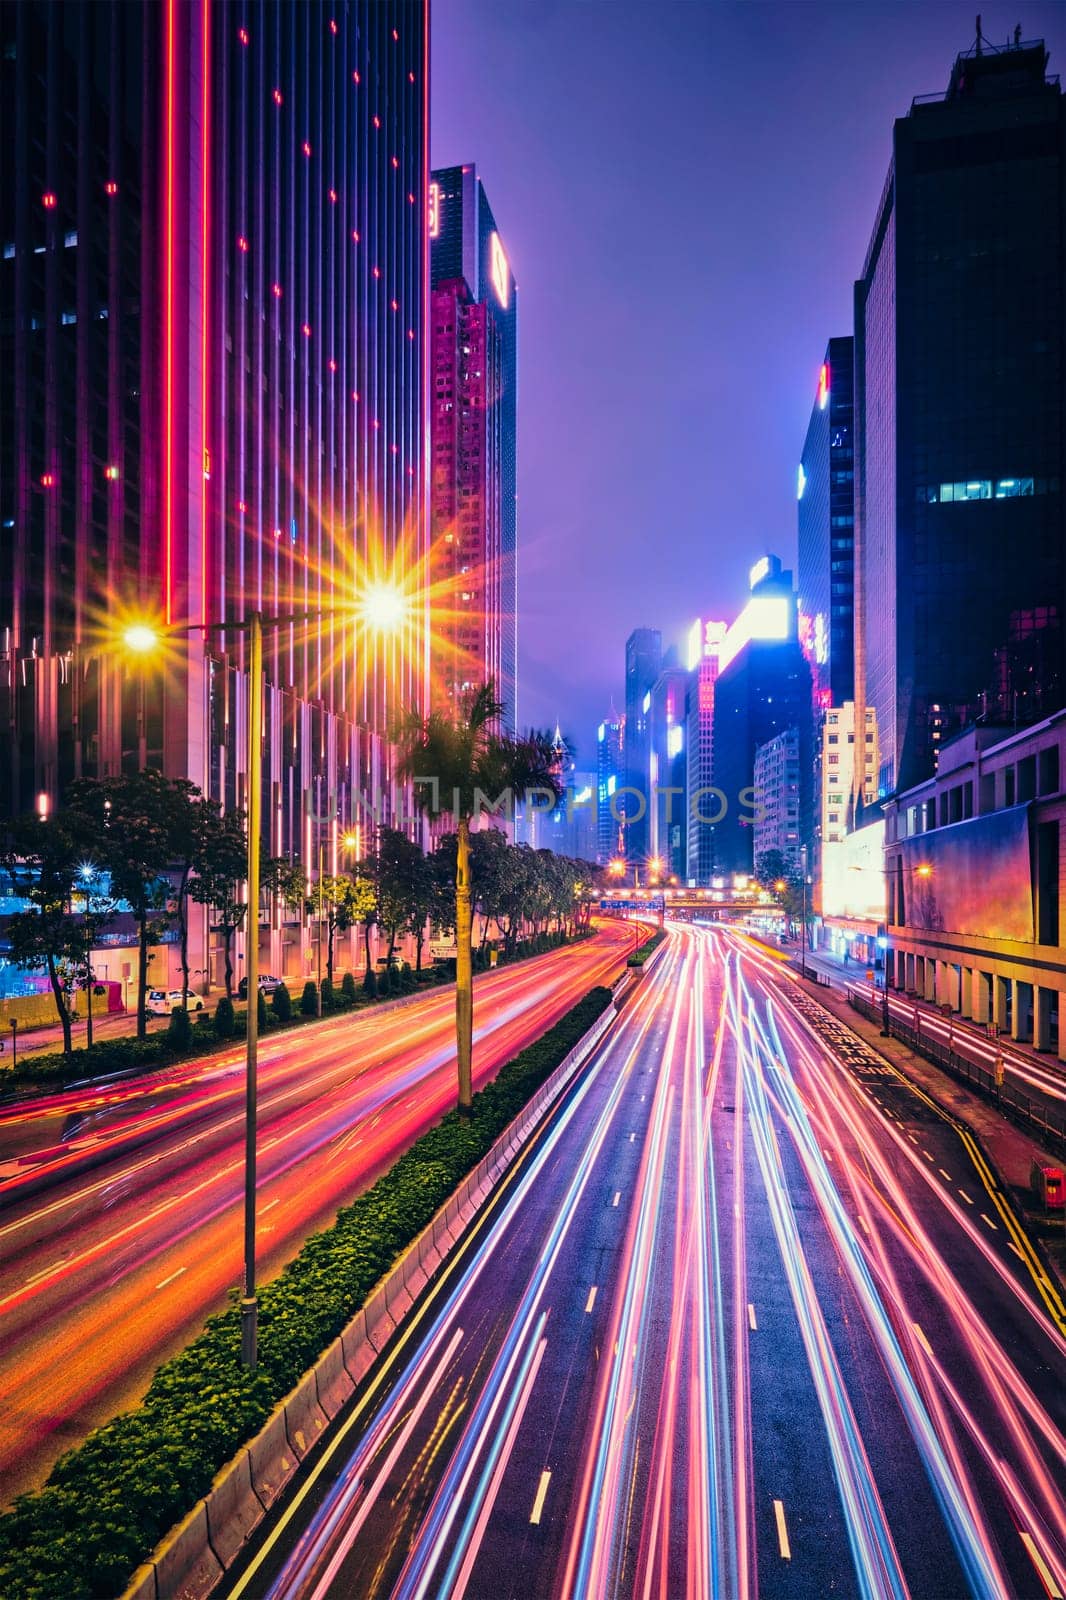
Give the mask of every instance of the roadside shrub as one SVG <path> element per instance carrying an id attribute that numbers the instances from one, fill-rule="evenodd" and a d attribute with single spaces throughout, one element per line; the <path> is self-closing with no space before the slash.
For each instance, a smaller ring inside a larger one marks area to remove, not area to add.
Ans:
<path id="1" fill-rule="evenodd" d="M 358 993 L 354 974 L 349 971 L 344 974 L 341 985 L 341 993 L 345 1003 L 349 1005 L 354 1005 L 358 997 Z"/>
<path id="2" fill-rule="evenodd" d="M 496 1137 L 610 1003 L 610 990 L 597 987 L 535 1043 L 503 1067 L 495 1080 L 475 1095 L 469 1119 L 451 1112 L 419 1138 L 380 1179 L 339 1212 L 333 1227 L 309 1239 L 292 1262 L 260 1291 L 260 1365 L 252 1375 L 240 1364 L 240 1312 L 236 1302 L 208 1320 L 203 1331 L 186 1349 L 158 1369 L 140 1407 L 107 1423 L 58 1461 L 44 1487 L 21 1498 L 0 1520 L 0 1592 L 6 1600 L 85 1600 L 122 1591 L 135 1568 L 209 1487 L 215 1472 L 247 1442 L 367 1298 L 386 1270 L 489 1149 Z"/>
<path id="3" fill-rule="evenodd" d="M 216 1036 L 220 1039 L 229 1039 L 233 1037 L 236 1030 L 234 1005 L 231 999 L 224 994 L 219 1000 L 216 1007 L 214 1018 L 214 1029 Z"/>
<path id="4" fill-rule="evenodd" d="M 271 997 L 271 1006 L 278 1023 L 287 1023 L 291 1021 L 293 1012 L 291 996 L 285 983 L 280 983 L 274 991 Z"/>
<path id="5" fill-rule="evenodd" d="M 628 958 L 627 965 L 630 967 L 641 968 L 658 947 L 666 936 L 664 930 L 658 929 Z"/>
<path id="6" fill-rule="evenodd" d="M 192 1027 L 188 1011 L 185 1007 L 176 1007 L 172 1010 L 167 1031 L 167 1044 L 177 1054 L 183 1054 L 191 1049 L 193 1038 Z"/>
<path id="7" fill-rule="evenodd" d="M 362 984 L 363 993 L 371 1000 L 376 1000 L 378 997 L 378 984 L 376 974 L 372 968 L 368 968 L 365 972 Z"/>
<path id="8" fill-rule="evenodd" d="M 318 1003 L 317 986 L 313 980 L 307 980 L 304 985 L 300 1001 L 300 1011 L 303 1016 L 316 1016 L 318 1009 Z"/>
<path id="9" fill-rule="evenodd" d="M 322 1006 L 324 1012 L 331 1011 L 335 1008 L 336 1002 L 334 988 L 329 979 L 325 978 L 322 982 L 321 988 Z"/>
<path id="10" fill-rule="evenodd" d="M 265 1031 L 269 1025 L 266 999 L 261 990 L 257 990 L 257 1023 L 259 1031 Z"/>

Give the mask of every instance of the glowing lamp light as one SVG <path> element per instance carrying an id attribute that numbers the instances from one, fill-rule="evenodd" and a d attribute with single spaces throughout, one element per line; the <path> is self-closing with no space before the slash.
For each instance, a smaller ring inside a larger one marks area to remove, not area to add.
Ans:
<path id="1" fill-rule="evenodd" d="M 249 249 L 248 239 L 243 236 L 239 236 L 237 242 L 238 250 L 242 253 L 247 253 Z"/>
<path id="2" fill-rule="evenodd" d="M 398 170 L 399 166 L 399 161 L 397 156 L 393 155 L 391 158 L 391 164 L 394 170 Z"/>
<path id="3" fill-rule="evenodd" d="M 246 47 L 249 43 L 249 35 L 247 29 L 242 27 L 238 29 L 238 38 L 241 45 Z"/>
<path id="4" fill-rule="evenodd" d="M 381 123 L 380 122 L 380 117 L 375 113 L 371 121 L 375 130 L 380 130 Z"/>
<path id="5" fill-rule="evenodd" d="M 359 610 L 360 617 L 367 628 L 380 635 L 392 634 L 398 631 L 404 620 L 407 609 L 407 603 L 401 590 L 395 584 L 384 581 L 369 584 L 363 594 Z"/>
<path id="6" fill-rule="evenodd" d="M 119 480 L 120 472 L 118 465 L 107 465 L 104 470 L 105 479 L 111 482 L 115 482 Z"/>
<path id="7" fill-rule="evenodd" d="M 41 487 L 48 489 L 54 487 L 56 479 L 54 473 L 50 472 L 46 472 L 41 475 Z"/>
<path id="8" fill-rule="evenodd" d="M 37 797 L 36 811 L 38 815 L 42 820 L 48 817 L 50 809 L 50 804 L 49 795 L 45 792 L 40 792 Z"/>
<path id="9" fill-rule="evenodd" d="M 354 83 L 358 86 L 361 82 L 360 75 L 358 70 L 354 70 L 352 74 L 352 78 Z"/>
<path id="10" fill-rule="evenodd" d="M 273 99 L 276 106 L 280 107 L 283 102 L 283 97 L 279 88 L 275 88 L 273 91 Z"/>
<path id="11" fill-rule="evenodd" d="M 499 303 L 503 309 L 507 309 L 509 297 L 509 268 L 507 258 L 498 234 L 494 232 L 490 240 L 490 275 Z"/>
<path id="12" fill-rule="evenodd" d="M 118 194 L 118 184 L 114 181 L 107 181 L 104 186 L 105 190 L 105 194 L 112 197 Z"/>
<path id="13" fill-rule="evenodd" d="M 917 876 L 927 879 L 932 876 L 933 872 L 932 864 L 927 863 L 922 863 L 917 866 L 916 870 Z"/>
<path id="14" fill-rule="evenodd" d="M 819 409 L 825 409 L 829 396 L 830 371 L 828 363 L 822 363 L 819 375 L 817 397 Z"/>
<path id="15" fill-rule="evenodd" d="M 152 652 L 157 646 L 159 642 L 159 636 L 156 630 L 151 624 L 142 622 L 132 624 L 126 628 L 122 637 L 126 648 L 134 653 L 143 655 Z"/>
<path id="16" fill-rule="evenodd" d="M 441 193 L 440 184 L 436 182 L 431 182 L 428 187 L 428 230 L 430 238 L 437 238 L 440 232 L 441 212 Z"/>
<path id="17" fill-rule="evenodd" d="M 338 197 L 336 189 L 330 189 L 328 192 L 330 202 L 336 205 Z"/>
<path id="18" fill-rule="evenodd" d="M 282 295 L 282 286 L 276 282 L 272 286 L 272 292 L 275 298 L 281 299 Z"/>
<path id="19" fill-rule="evenodd" d="M 348 832 L 343 837 L 342 842 L 345 848 L 349 850 L 358 850 L 360 842 L 358 832 Z"/>
<path id="20" fill-rule="evenodd" d="M 372 269 L 372 277 L 377 280 L 381 278 L 381 272 L 379 267 L 376 264 Z"/>
<path id="21" fill-rule="evenodd" d="M 47 191 L 42 194 L 42 206 L 46 209 L 54 209 L 57 204 L 57 197 L 55 192 Z"/>
<path id="22" fill-rule="evenodd" d="M 302 332 L 304 336 L 309 338 L 311 335 L 311 326 L 307 323 L 302 324 Z"/>
<path id="23" fill-rule="evenodd" d="M 329 25 L 331 34 L 335 36 L 338 31 L 338 26 L 335 19 L 331 19 Z"/>
<path id="24" fill-rule="evenodd" d="M 312 153 L 310 143 L 304 140 L 302 147 L 305 157 L 310 157 Z"/>

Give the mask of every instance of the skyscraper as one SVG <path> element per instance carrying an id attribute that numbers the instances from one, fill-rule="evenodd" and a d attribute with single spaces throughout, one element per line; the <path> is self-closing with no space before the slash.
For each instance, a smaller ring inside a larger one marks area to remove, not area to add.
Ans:
<path id="1" fill-rule="evenodd" d="M 622 829 L 612 805 L 617 789 L 625 782 L 623 743 L 623 724 L 612 704 L 609 714 L 597 728 L 596 818 L 596 856 L 601 865 L 619 857 L 623 848 Z"/>
<path id="2" fill-rule="evenodd" d="M 431 696 L 436 707 L 455 710 L 469 689 L 492 679 L 507 700 L 502 681 L 501 540 L 502 377 L 500 332 L 488 304 L 472 300 L 464 279 L 447 279 L 431 292 L 431 372 L 433 376 L 431 438 Z"/>
<path id="3" fill-rule="evenodd" d="M 339 829 L 355 820 L 358 792 L 381 791 L 387 820 L 389 757 L 384 731 L 395 709 L 422 704 L 425 674 L 420 572 L 426 551 L 424 440 L 428 49 L 424 10 L 393 0 L 359 0 L 337 9 L 313 0 L 252 0 L 239 12 L 224 4 L 90 5 L 29 3 L 3 8 L 0 113 L 13 181 L 0 192 L 0 702 L 12 757 L 0 768 L 0 811 L 56 802 L 73 776 L 104 776 L 151 762 L 233 806 L 245 802 L 246 665 L 240 623 L 251 611 L 290 614 L 358 607 L 372 583 L 405 592 L 414 623 L 406 637 L 379 638 L 347 612 L 319 625 L 271 629 L 266 640 L 264 850 L 306 858 L 314 808 L 333 867 Z M 117 654 L 107 626 L 143 612 L 174 629 L 164 664 L 134 672 Z"/>
<path id="4" fill-rule="evenodd" d="M 659 675 L 662 665 L 662 636 L 658 629 L 638 628 L 631 633 L 626 643 L 625 762 L 626 769 L 625 786 L 633 792 L 625 796 L 625 855 L 631 863 L 642 864 L 649 852 L 649 765 L 648 718 L 651 702 L 651 690 Z"/>
<path id="5" fill-rule="evenodd" d="M 651 691 L 647 725 L 649 761 L 648 810 L 647 814 L 649 858 L 658 862 L 665 877 L 684 882 L 687 874 L 688 829 L 687 825 L 688 769 L 686 742 L 688 671 L 677 660 L 675 651 L 671 650 Z"/>
<path id="6" fill-rule="evenodd" d="M 464 639 L 458 651 L 467 669 L 496 677 L 507 728 L 515 729 L 517 717 L 517 289 L 505 247 L 475 165 L 435 169 L 428 187 L 434 334 L 433 377 L 434 391 L 433 486 L 434 578 L 446 582 L 443 662 L 456 659 L 448 633 Z M 469 575 L 484 574 L 483 589 L 461 584 L 464 568 Z M 475 343 L 483 347 L 485 358 L 480 368 L 475 359 Z M 453 546 L 440 544 L 454 523 Z M 455 307 L 455 323 L 449 327 L 448 302 Z M 457 414 L 448 413 L 450 389 Z M 479 634 L 485 644 L 472 650 Z M 458 450 L 454 463 L 446 450 Z M 467 331 L 459 341 L 460 322 Z M 476 622 L 465 621 L 479 611 Z M 457 619 L 450 631 L 448 617 Z"/>
<path id="7" fill-rule="evenodd" d="M 687 798 L 686 807 L 688 834 L 686 877 L 688 884 L 697 887 L 709 887 L 714 873 L 714 824 L 702 820 L 704 794 L 713 786 L 713 737 L 715 684 L 718 672 L 718 651 L 727 630 L 724 622 L 699 620 L 694 624 L 689 637 L 686 741 L 687 745 Z"/>
<path id="8" fill-rule="evenodd" d="M 797 637 L 797 610 L 791 572 L 783 571 L 777 557 L 765 556 L 752 568 L 750 600 L 720 641 L 714 693 L 712 772 L 718 794 L 699 807 L 705 817 L 721 813 L 714 827 L 715 868 L 719 872 L 750 872 L 753 866 L 754 770 L 756 749 L 790 728 L 797 729 L 800 766 L 800 836 L 804 843 L 810 831 L 811 791 L 811 673 Z"/>
<path id="9" fill-rule="evenodd" d="M 853 338 L 831 338 L 820 367 L 816 394 L 798 471 L 798 581 L 800 638 L 812 669 L 818 703 L 839 705 L 852 696 L 854 687 L 854 539 Z"/>
<path id="10" fill-rule="evenodd" d="M 1066 118 L 1058 80 L 1047 76 L 1044 44 L 1014 42 L 995 50 L 982 38 L 955 62 L 945 94 L 921 97 L 895 125 L 892 160 L 855 299 L 857 647 L 856 717 L 862 727 L 864 702 L 876 710 L 882 795 L 928 778 L 940 743 L 975 717 L 1019 721 L 1045 715 L 1062 704 L 1066 559 L 1063 519 L 1066 280 L 1061 255 L 1066 223 Z"/>

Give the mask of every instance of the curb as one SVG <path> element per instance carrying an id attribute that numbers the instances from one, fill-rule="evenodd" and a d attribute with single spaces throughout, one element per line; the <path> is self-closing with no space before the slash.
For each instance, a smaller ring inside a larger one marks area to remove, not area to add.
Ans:
<path id="1" fill-rule="evenodd" d="M 496 1140 L 489 1151 L 404 1252 L 339 1335 L 255 1435 L 216 1476 L 211 1487 L 133 1575 L 120 1600 L 207 1600 L 332 1420 L 355 1391 L 486 1198 L 501 1174 L 617 1016 L 619 980 L 609 1005 Z"/>

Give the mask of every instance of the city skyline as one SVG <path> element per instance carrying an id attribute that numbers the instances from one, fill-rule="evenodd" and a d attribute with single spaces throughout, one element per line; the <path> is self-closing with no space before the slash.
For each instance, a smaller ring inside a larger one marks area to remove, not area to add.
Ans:
<path id="1" fill-rule="evenodd" d="M 673 27 L 633 0 L 550 9 L 482 0 L 448 0 L 433 12 L 433 165 L 475 159 L 507 227 L 512 266 L 523 293 L 519 490 L 522 723 L 551 728 L 560 716 L 572 731 L 580 761 L 594 760 L 596 726 L 622 692 L 621 647 L 633 628 L 652 627 L 680 643 L 696 615 L 735 616 L 745 603 L 749 565 L 770 548 L 796 566 L 796 472 L 827 340 L 851 332 L 853 283 L 859 277 L 891 153 L 892 125 L 918 95 L 944 92 L 954 59 L 974 43 L 975 11 L 962 0 L 930 5 L 667 6 Z M 1040 2 L 1016 12 L 998 4 L 982 11 L 984 37 L 1005 44 L 1020 19 L 1024 37 L 1045 39 L 1052 73 L 1066 66 L 1066 19 L 1060 6 Z M 674 557 L 645 571 L 637 551 L 666 515 Z M 646 115 L 635 116 L 610 86 L 639 72 Z M 732 130 L 754 120 L 756 96 L 774 102 L 752 138 L 738 148 Z M 647 290 L 654 283 L 686 285 L 682 297 Z M 714 97 L 698 96 L 707 71 L 717 73 Z M 536 98 L 523 92 L 531 78 L 543 87 Z"/>

